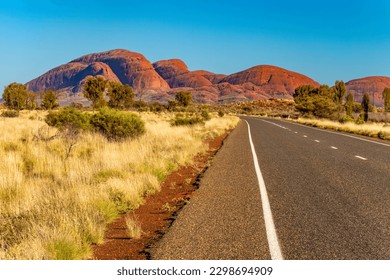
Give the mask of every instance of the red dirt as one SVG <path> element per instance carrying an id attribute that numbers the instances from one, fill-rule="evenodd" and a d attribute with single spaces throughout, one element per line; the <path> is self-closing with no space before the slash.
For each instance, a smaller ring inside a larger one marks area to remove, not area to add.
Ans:
<path id="1" fill-rule="evenodd" d="M 206 154 L 195 156 L 194 165 L 182 167 L 168 176 L 161 186 L 161 191 L 158 193 L 145 199 L 145 203 L 133 212 L 122 216 L 109 225 L 106 232 L 105 241 L 103 244 L 94 246 L 93 251 L 93 259 L 100 260 L 143 260 L 150 259 L 149 248 L 162 237 L 172 224 L 178 212 L 190 199 L 193 192 L 198 188 L 200 179 L 207 168 L 211 159 L 216 153 L 222 145 L 228 133 L 224 134 L 208 142 L 209 149 Z M 127 216 L 135 217 L 141 226 L 143 233 L 140 239 L 132 239 L 128 237 L 125 220 Z M 162 208 L 167 202 L 173 211 L 170 212 Z"/>

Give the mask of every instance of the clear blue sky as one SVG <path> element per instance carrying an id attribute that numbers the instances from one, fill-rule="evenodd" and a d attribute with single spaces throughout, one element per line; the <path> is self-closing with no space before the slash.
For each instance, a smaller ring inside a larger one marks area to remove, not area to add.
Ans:
<path id="1" fill-rule="evenodd" d="M 0 1 L 0 94 L 10 82 L 25 83 L 55 67 L 85 54 L 118 48 L 122 48 L 141 53 L 152 62 L 164 59 L 179 58 L 185 61 L 191 70 L 203 69 L 218 73 L 230 74 L 260 64 L 271 64 L 307 75 L 321 83 L 333 84 L 335 80 L 346 80 L 375 75 L 390 76 L 390 1 L 382 0 L 358 1 L 329 0 L 325 1 L 303 0 L 286 1 L 256 0 L 225 1 L 199 0 L 195 1 L 175 0 L 153 1 L 112 0 L 108 1 L 96 0 L 40 0 L 34 1 L 20 0 Z"/>

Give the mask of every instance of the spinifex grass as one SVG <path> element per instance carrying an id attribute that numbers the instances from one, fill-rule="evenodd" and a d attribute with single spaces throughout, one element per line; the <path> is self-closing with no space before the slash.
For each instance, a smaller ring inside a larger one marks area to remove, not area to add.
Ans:
<path id="1" fill-rule="evenodd" d="M 43 120 L 45 112 L 22 112 L 18 118 L 0 118 L 0 175 L 0 259 L 85 259 L 91 256 L 90 245 L 103 242 L 106 225 L 120 214 L 134 209 L 143 203 L 145 196 L 158 192 L 162 180 L 179 166 L 190 164 L 195 154 L 206 150 L 203 139 L 214 137 L 235 126 L 239 122 L 237 118 L 228 116 L 208 121 L 203 125 L 172 127 L 169 121 L 175 116 L 166 114 L 159 115 L 147 113 L 140 116 L 146 121 L 146 134 L 136 139 L 120 142 L 109 142 L 100 134 L 87 133 L 74 137 L 58 134 L 56 129 L 47 127 Z"/>

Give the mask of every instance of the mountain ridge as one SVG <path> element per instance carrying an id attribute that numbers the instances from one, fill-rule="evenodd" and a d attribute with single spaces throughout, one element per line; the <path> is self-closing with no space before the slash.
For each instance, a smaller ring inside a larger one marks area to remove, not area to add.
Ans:
<path id="1" fill-rule="evenodd" d="M 205 103 L 223 103 L 269 99 L 273 98 L 292 99 L 292 95 L 296 87 L 303 85 L 311 85 L 317 87 L 321 84 L 302 74 L 272 65 L 257 65 L 229 75 L 212 73 L 206 70 L 199 70 L 191 71 L 183 60 L 177 58 L 162 60 L 151 63 L 143 54 L 122 49 L 112 50 L 84 55 L 52 69 L 38 77 L 26 83 L 27 88 L 34 92 L 42 92 L 49 89 L 58 91 L 61 104 L 73 101 L 86 101 L 82 94 L 83 85 L 88 77 L 99 75 L 110 81 L 120 82 L 132 86 L 135 93 L 144 100 L 149 102 L 158 101 L 165 102 L 173 98 L 176 93 L 183 90 L 191 90 L 194 102 Z M 387 79 L 375 89 L 374 97 L 379 101 L 379 92 L 386 85 L 390 87 L 390 77 L 381 77 Z M 356 82 L 352 81 L 346 83 L 347 89 L 355 91 L 358 98 L 360 90 L 356 88 Z M 375 84 L 375 79 L 370 82 Z M 359 85 L 364 84 L 360 80 Z M 368 88 L 374 88 L 371 84 Z"/>

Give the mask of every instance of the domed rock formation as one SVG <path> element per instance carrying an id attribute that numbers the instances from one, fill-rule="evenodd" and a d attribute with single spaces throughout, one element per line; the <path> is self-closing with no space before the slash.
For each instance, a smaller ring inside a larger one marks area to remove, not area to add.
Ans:
<path id="1" fill-rule="evenodd" d="M 35 92 L 44 91 L 48 89 L 55 90 L 66 90 L 74 93 L 82 91 L 82 82 L 87 77 L 100 75 L 108 80 L 120 82 L 132 86 L 135 91 L 141 91 L 154 89 L 163 90 L 167 90 L 170 88 L 166 81 L 155 71 L 151 63 L 141 54 L 124 50 L 113 50 L 105 52 L 87 55 L 74 60 L 68 63 L 55 68 L 26 84 L 29 89 Z"/>
<path id="2" fill-rule="evenodd" d="M 121 49 L 86 55 L 51 70 L 26 84 L 29 89 L 35 92 L 40 92 L 50 89 L 61 93 L 61 98 L 73 96 L 83 100 L 82 90 L 86 79 L 91 76 L 102 76 L 108 80 L 119 82 L 132 86 L 136 94 L 142 95 L 142 99 L 148 101 L 166 101 L 172 98 L 172 95 L 181 90 L 187 90 L 192 92 L 194 101 L 204 103 L 220 103 L 255 100 L 274 98 L 284 98 L 291 99 L 296 86 L 309 84 L 315 86 L 320 86 L 317 82 L 301 74 L 277 67 L 266 65 L 259 65 L 237 73 L 229 75 L 217 74 L 203 70 L 190 71 L 185 63 L 179 59 L 160 60 L 152 64 L 141 54 Z"/>
<path id="3" fill-rule="evenodd" d="M 346 83 L 347 91 L 348 93 L 352 93 L 354 97 L 354 101 L 361 102 L 364 94 L 367 93 L 369 94 L 372 104 L 379 106 L 383 105 L 383 101 L 382 94 L 385 87 L 390 87 L 390 77 L 382 76 L 372 76 L 351 80 Z"/>

